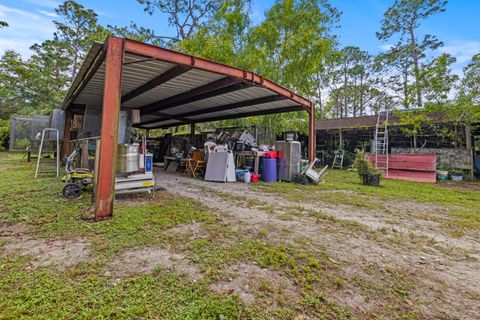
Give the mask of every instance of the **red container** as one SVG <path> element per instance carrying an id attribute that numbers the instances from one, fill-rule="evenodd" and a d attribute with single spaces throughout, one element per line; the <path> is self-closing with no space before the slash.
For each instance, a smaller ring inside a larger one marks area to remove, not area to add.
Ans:
<path id="1" fill-rule="evenodd" d="M 255 173 L 251 175 L 251 182 L 253 183 L 257 183 L 259 178 L 258 176 L 259 175 Z"/>
<path id="2" fill-rule="evenodd" d="M 275 151 L 267 151 L 269 152 L 265 152 L 263 156 L 265 158 L 277 158 L 277 152 Z"/>

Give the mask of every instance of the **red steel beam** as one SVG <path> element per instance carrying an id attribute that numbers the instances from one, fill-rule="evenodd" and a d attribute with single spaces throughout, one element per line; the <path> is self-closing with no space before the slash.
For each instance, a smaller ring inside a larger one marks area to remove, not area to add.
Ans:
<path id="1" fill-rule="evenodd" d="M 250 106 L 280 101 L 288 99 L 284 96 L 278 95 L 273 96 L 269 96 L 258 98 L 247 100 L 229 104 L 213 107 L 206 109 L 196 110 L 175 115 L 172 115 L 172 117 L 176 116 L 179 117 L 187 117 L 212 113 L 227 110 L 237 109 Z"/>
<path id="2" fill-rule="evenodd" d="M 142 127 L 142 125 L 138 125 L 140 128 L 149 129 L 167 128 L 193 123 L 191 122 L 199 123 L 210 122 L 230 119 L 234 119 L 253 116 L 257 116 L 273 114 L 279 113 L 296 112 L 305 110 L 303 106 L 297 105 L 293 105 L 291 106 L 283 107 L 274 109 L 266 110 L 261 110 L 244 113 L 221 116 L 209 117 L 210 118 L 195 119 L 188 122 L 181 122 L 173 124 L 153 126 L 154 127 Z M 156 122 L 162 122 L 168 119 L 160 119 Z"/>
<path id="3" fill-rule="evenodd" d="M 170 115 L 157 112 L 153 115 L 159 115 L 161 118 L 145 121 L 138 124 L 138 126 L 146 125 L 166 120 L 174 119 L 188 123 L 192 120 L 187 119 L 187 117 L 212 113 L 228 110 L 237 109 L 254 105 L 267 103 L 286 100 L 287 98 L 278 94 L 273 96 L 269 96 L 242 101 L 235 103 L 223 105 L 206 109 L 196 110 L 188 112 L 178 114 Z"/>
<path id="4" fill-rule="evenodd" d="M 149 114 L 168 109 L 180 105 L 200 100 L 246 88 L 251 85 L 237 79 L 229 77 L 226 77 L 215 81 L 176 95 L 157 102 L 151 103 L 140 108 L 141 115 Z"/>
<path id="5" fill-rule="evenodd" d="M 97 183 L 95 203 L 95 217 L 96 221 L 112 217 L 113 212 L 113 207 L 116 163 L 117 153 L 118 130 L 121 96 L 121 83 L 124 48 L 124 40 L 119 38 L 109 36 L 106 41 L 107 46 L 103 101 L 101 131 L 100 139 L 99 162 L 98 172 L 94 173 L 97 175 Z"/>
<path id="6" fill-rule="evenodd" d="M 315 119 L 315 108 L 313 105 L 308 112 L 309 114 L 309 129 L 308 142 L 309 154 L 308 154 L 310 163 L 311 162 L 315 160 L 316 155 L 316 140 Z"/>
<path id="7" fill-rule="evenodd" d="M 130 39 L 125 39 L 125 51 L 139 55 L 154 58 L 172 63 L 189 66 L 199 69 L 245 80 L 264 87 L 287 97 L 308 109 L 314 106 L 312 102 L 279 85 L 272 82 L 252 72 L 200 58 L 144 43 Z"/>

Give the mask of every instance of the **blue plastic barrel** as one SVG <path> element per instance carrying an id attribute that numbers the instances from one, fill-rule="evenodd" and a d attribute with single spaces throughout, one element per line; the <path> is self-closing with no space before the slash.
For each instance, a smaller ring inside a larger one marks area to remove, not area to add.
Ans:
<path id="1" fill-rule="evenodd" d="M 276 182 L 277 180 L 277 159 L 275 158 L 263 158 L 263 171 L 262 178 L 264 182 Z"/>

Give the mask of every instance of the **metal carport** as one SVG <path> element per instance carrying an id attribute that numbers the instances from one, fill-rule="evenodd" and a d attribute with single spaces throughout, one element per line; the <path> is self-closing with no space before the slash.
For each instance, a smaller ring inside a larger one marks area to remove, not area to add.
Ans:
<path id="1" fill-rule="evenodd" d="M 194 129 L 195 123 L 304 110 L 309 113 L 309 160 L 313 162 L 315 150 L 315 137 L 314 106 L 312 102 L 252 72 L 129 39 L 119 38 L 110 35 L 103 44 L 97 43 L 90 50 L 61 107 L 66 111 L 67 120 L 71 119 L 75 108 L 96 104 L 102 106 L 102 114 L 99 157 L 99 166 L 95 196 L 95 211 L 97 220 L 110 217 L 113 212 L 114 186 L 117 145 L 118 123 L 120 108 L 140 110 L 141 122 L 134 126 L 145 129 L 166 128 L 186 124 L 191 125 Z M 68 126 L 71 121 L 66 121 L 64 144 L 70 139 Z"/>

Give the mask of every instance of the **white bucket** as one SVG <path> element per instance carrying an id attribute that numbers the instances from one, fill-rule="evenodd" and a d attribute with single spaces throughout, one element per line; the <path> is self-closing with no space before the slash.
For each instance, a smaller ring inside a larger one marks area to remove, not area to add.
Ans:
<path id="1" fill-rule="evenodd" d="M 246 183 L 250 183 L 251 181 L 251 173 L 248 171 L 246 171 L 243 176 L 244 182 Z"/>
<path id="2" fill-rule="evenodd" d="M 451 175 L 451 180 L 454 181 L 458 181 L 456 182 L 460 181 L 463 181 L 463 175 Z"/>

